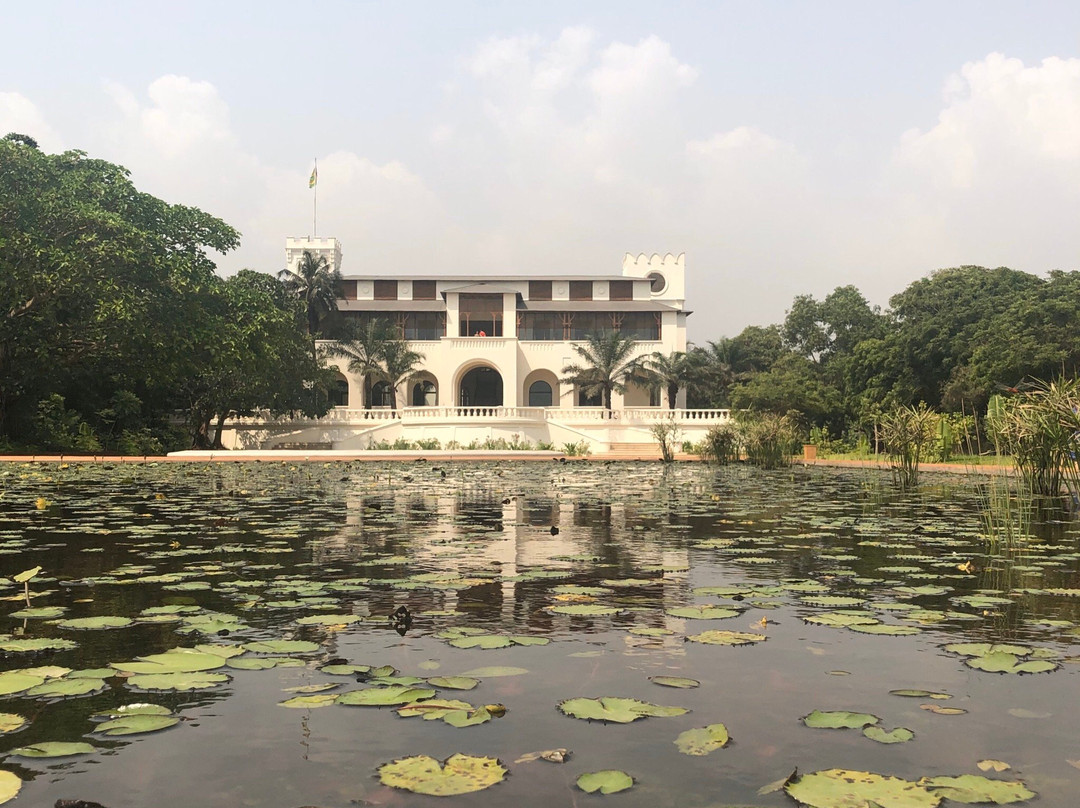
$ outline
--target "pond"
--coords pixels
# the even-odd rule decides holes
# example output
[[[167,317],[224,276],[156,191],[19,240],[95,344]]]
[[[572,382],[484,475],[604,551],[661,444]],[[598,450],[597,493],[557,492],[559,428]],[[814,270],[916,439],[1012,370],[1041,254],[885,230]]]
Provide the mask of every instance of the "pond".
[[[0,796],[31,807],[84,799],[110,808],[423,806],[790,806],[915,808],[991,801],[1071,807],[1080,791],[1079,560],[1076,526],[1062,518],[1029,527],[994,489],[966,477],[928,478],[918,491],[902,495],[877,471],[798,468],[781,472],[644,463],[443,463],[433,460],[406,464],[28,465],[4,467],[0,500],[0,575],[6,576],[0,693]],[[627,789],[602,797],[580,788]]]

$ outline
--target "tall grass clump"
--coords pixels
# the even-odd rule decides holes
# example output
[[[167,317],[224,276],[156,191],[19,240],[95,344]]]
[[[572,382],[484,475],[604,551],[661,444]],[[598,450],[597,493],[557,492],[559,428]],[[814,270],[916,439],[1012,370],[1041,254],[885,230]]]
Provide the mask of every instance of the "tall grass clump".
[[[1012,457],[1023,487],[1040,497],[1060,497],[1065,488],[1075,502],[1080,492],[1080,473],[1076,464],[1080,447],[1080,382],[1076,379],[1061,378],[1050,382],[1035,381],[1015,396],[1001,400],[988,414],[988,422],[1003,450]]]
[[[740,445],[740,432],[734,423],[723,423],[710,428],[701,444],[701,456],[705,461],[722,465],[727,465],[738,460]]]
[[[938,415],[922,403],[917,407],[903,406],[882,417],[880,428],[881,435],[890,459],[894,480],[902,489],[917,486],[920,462],[938,435]]]
[[[788,415],[781,416],[773,413],[745,413],[740,416],[739,429],[742,443],[748,462],[766,469],[780,468],[791,465],[795,443],[798,437],[795,421]]]

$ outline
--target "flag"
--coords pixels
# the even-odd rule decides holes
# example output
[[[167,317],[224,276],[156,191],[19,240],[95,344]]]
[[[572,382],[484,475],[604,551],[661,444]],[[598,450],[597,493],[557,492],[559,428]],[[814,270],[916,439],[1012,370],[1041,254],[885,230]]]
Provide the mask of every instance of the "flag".
[[[315,188],[317,184],[318,179],[317,170],[317,164],[316,164],[310,176],[309,181],[309,188]]]

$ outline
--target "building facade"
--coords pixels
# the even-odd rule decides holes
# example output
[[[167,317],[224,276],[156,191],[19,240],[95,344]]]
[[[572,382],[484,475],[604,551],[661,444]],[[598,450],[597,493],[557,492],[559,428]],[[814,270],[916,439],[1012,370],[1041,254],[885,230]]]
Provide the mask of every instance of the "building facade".
[[[615,330],[634,339],[638,356],[686,351],[685,255],[625,255],[619,275],[570,274],[535,276],[393,276],[344,273],[337,317],[359,324],[378,318],[424,357],[419,370],[395,391],[396,409],[390,409],[391,395],[387,383],[350,372],[347,359],[328,359],[339,370],[331,413],[316,423],[284,422],[265,432],[252,418],[236,424],[235,444],[247,448],[317,444],[322,448],[356,449],[402,438],[465,445],[500,438],[556,445],[584,440],[600,452],[619,442],[650,442],[650,426],[661,419],[685,421],[694,433],[727,419],[727,411],[686,411],[685,391],[681,391],[674,412],[661,406],[660,392],[631,384],[624,394],[614,394],[610,413],[574,385],[562,380],[564,366],[582,363],[573,346],[591,335]],[[337,239],[288,238],[286,245],[287,264],[294,267],[306,251],[326,258],[331,267],[341,270],[342,252]]]

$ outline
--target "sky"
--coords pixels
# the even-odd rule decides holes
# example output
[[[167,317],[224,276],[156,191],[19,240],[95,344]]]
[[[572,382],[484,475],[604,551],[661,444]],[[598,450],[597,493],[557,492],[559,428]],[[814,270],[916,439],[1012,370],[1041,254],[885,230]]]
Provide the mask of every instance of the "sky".
[[[217,263],[225,276],[245,267],[273,273],[283,268],[286,236],[334,236],[342,242],[344,274],[619,274],[624,253],[686,253],[690,339],[700,344],[782,319],[796,294],[822,298],[838,286],[854,284],[875,306],[937,268],[962,265],[1005,266],[1037,274],[1080,266],[1080,2],[888,2],[636,2],[273,2],[39,2],[0,7],[5,46],[0,51],[0,131],[30,134],[49,152],[77,149],[127,167],[140,190],[215,214],[242,232],[242,245]],[[307,177],[318,160],[318,222]]]

